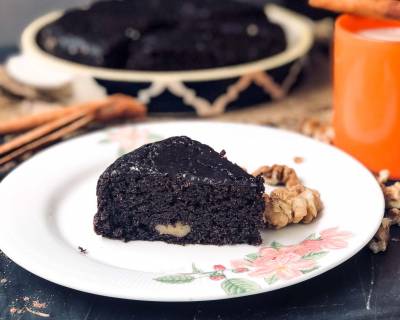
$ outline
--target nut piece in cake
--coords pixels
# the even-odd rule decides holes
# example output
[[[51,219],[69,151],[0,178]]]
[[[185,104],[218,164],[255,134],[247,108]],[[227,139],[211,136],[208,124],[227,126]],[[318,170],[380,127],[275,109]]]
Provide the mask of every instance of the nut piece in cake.
[[[175,237],[182,238],[186,236],[190,233],[191,229],[189,225],[184,224],[178,221],[178,222],[174,224],[170,224],[162,225],[164,224],[159,224],[155,226],[156,231],[161,235],[170,235]]]

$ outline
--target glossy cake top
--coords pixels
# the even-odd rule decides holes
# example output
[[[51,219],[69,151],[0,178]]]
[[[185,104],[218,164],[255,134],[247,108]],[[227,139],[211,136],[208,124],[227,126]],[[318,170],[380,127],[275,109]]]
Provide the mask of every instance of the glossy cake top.
[[[139,172],[142,174],[167,175],[171,177],[187,179],[193,181],[200,181],[208,183],[224,183],[239,182],[255,186],[259,184],[256,178],[250,175],[237,165],[231,162],[225,158],[224,152],[218,153],[208,146],[185,136],[172,137],[158,142],[145,145],[123,156],[119,159],[107,170],[113,175]]]

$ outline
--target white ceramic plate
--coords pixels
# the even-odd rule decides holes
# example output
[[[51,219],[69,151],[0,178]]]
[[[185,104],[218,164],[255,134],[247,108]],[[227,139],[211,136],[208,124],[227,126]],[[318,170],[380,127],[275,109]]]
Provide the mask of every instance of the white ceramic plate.
[[[161,301],[186,301],[219,299],[265,292],[292,285],[323,273],[348,259],[366,245],[378,228],[384,211],[384,200],[380,189],[373,176],[359,163],[339,150],[293,133],[258,126],[203,122],[172,122],[159,124],[148,124],[115,128],[80,137],[47,149],[21,165],[0,183],[0,248],[15,262],[38,276],[68,287],[100,295],[130,299]],[[308,225],[297,225],[277,231],[263,231],[263,245],[258,247],[246,245],[224,246],[189,245],[182,246],[156,242],[135,241],[127,243],[102,238],[93,232],[92,221],[96,208],[95,190],[97,179],[103,170],[116,159],[118,155],[144,143],[175,135],[187,135],[220,150],[225,148],[229,159],[251,170],[263,164],[282,163],[294,167],[305,184],[320,191],[325,207],[319,219]],[[295,164],[293,159],[297,156],[305,158],[303,163]],[[88,250],[85,254],[80,252],[78,246]]]

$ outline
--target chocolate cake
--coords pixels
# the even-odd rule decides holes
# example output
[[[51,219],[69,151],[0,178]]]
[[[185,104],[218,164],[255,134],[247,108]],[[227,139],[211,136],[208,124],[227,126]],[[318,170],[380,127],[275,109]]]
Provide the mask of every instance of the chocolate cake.
[[[38,44],[46,51],[61,58],[88,65],[110,68],[156,71],[177,70],[189,70],[220,67],[262,59],[283,51],[286,47],[286,40],[282,27],[269,21],[262,8],[250,4],[228,0],[221,1],[207,0],[118,0],[96,2],[86,9],[73,9],[66,12],[58,19],[43,28],[38,35]]]
[[[224,152],[218,153],[208,146],[184,136],[180,136],[145,145],[119,158],[100,176],[97,187],[98,211],[94,218],[94,228],[96,233],[105,237],[124,240],[159,240],[171,243],[184,244],[210,244],[219,245],[244,243],[255,245],[262,243],[258,229],[263,225],[262,219],[264,208],[263,194],[264,190],[262,177],[253,177],[225,157]]]

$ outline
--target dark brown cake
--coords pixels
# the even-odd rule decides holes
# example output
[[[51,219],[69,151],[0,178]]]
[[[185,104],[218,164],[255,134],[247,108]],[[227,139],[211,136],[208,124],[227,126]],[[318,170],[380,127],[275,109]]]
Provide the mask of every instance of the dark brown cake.
[[[221,67],[262,59],[283,51],[286,47],[286,40],[282,27],[269,21],[261,7],[230,0],[219,1],[211,0],[112,0],[96,2],[87,9],[73,9],[68,11],[61,17],[41,30],[38,36],[38,43],[46,51],[61,58],[84,64],[101,67],[140,70],[188,70]]]
[[[223,153],[218,153],[208,146],[183,136],[174,137],[158,142],[145,145],[138,149],[121,157],[105,170],[99,179],[97,188],[98,210],[94,218],[94,227],[97,234],[110,238],[125,240],[157,240],[181,244],[212,244],[219,245],[244,243],[256,245],[262,243],[258,228],[262,226],[262,218],[264,207],[263,195],[264,189],[262,177],[252,177],[238,166],[227,160]]]

